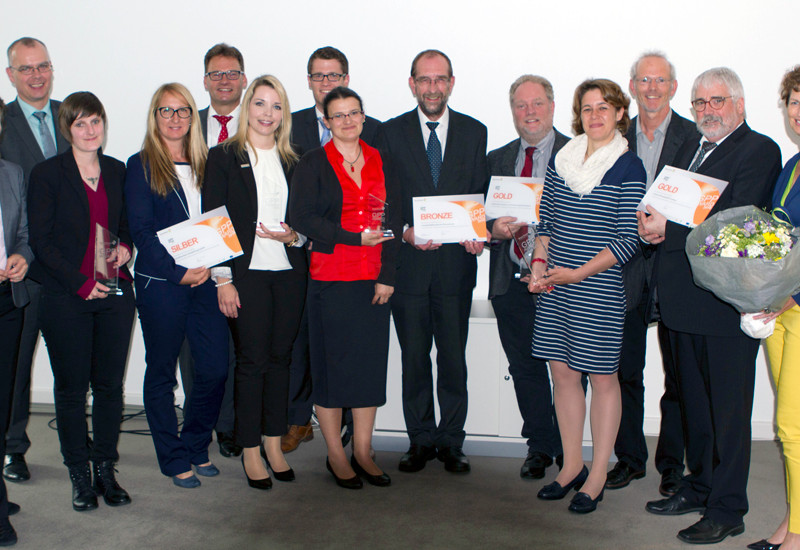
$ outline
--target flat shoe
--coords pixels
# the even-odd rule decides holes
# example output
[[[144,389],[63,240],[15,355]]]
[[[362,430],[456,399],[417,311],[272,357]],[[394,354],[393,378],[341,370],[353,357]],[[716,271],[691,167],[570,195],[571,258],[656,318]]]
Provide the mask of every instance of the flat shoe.
[[[603,500],[604,493],[605,487],[594,500],[587,493],[579,492],[573,497],[568,508],[569,511],[581,514],[589,513],[596,510],[598,502]]]
[[[201,476],[208,477],[212,477],[216,476],[220,474],[220,470],[212,463],[211,464],[204,466],[199,465],[195,465],[195,469],[197,474]]]
[[[195,488],[201,485],[200,481],[194,474],[187,478],[180,478],[174,475],[172,478],[174,485],[175,485],[181,488],[190,489]]]
[[[570,482],[566,485],[562,487],[559,483],[555,481],[545,486],[538,492],[537,497],[543,500],[558,500],[562,499],[568,494],[571,489],[579,490],[583,485],[589,474],[588,468],[584,466],[580,473]]]

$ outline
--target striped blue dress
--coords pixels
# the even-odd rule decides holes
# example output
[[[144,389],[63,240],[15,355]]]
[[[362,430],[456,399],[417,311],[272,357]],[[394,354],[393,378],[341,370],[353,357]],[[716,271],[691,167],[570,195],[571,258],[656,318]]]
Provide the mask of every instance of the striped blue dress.
[[[532,354],[539,359],[563,361],[572,369],[585,373],[612,374],[618,369],[625,315],[625,298],[621,266],[632,257],[638,245],[636,207],[644,195],[646,175],[642,162],[634,153],[628,151],[622,155],[603,177],[600,184],[583,197],[573,192],[555,170],[553,161],[548,167],[540,209],[540,235],[550,236],[549,251],[551,265],[577,269],[607,247],[619,262],[605,271],[589,277],[579,283],[554,287],[554,291],[539,296],[533,337]]]

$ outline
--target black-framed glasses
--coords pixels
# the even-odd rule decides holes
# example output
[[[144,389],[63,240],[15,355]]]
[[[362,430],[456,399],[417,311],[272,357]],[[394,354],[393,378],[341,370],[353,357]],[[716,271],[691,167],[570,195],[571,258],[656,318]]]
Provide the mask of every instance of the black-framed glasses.
[[[156,109],[162,118],[167,119],[171,119],[175,113],[179,118],[184,119],[188,118],[192,116],[192,110],[190,106],[182,107],[175,109],[166,106],[164,107],[160,107]]]
[[[354,110],[348,113],[337,113],[327,118],[330,120],[332,120],[337,123],[343,123],[347,118],[354,119],[354,120],[365,113],[361,110]]]
[[[37,65],[25,65],[17,67],[10,67],[11,69],[16,71],[26,76],[31,75],[37,70],[40,74],[44,74],[53,71],[53,64],[49,61],[46,62],[43,62]]]
[[[703,112],[708,104],[715,110],[721,109],[724,105],[726,100],[732,98],[732,96],[716,96],[709,99],[710,100],[700,99],[692,100],[691,104],[696,112]]]
[[[230,70],[226,71],[213,71],[205,73],[208,78],[213,81],[218,81],[222,80],[223,76],[230,80],[238,80],[245,72],[238,70]]]
[[[667,78],[661,77],[651,77],[645,76],[634,80],[637,83],[643,86],[646,86],[651,83],[660,86],[664,85],[664,84],[673,81]]]
[[[311,80],[315,82],[321,82],[326,79],[330,82],[338,82],[346,75],[339,73],[313,73],[308,75]]]

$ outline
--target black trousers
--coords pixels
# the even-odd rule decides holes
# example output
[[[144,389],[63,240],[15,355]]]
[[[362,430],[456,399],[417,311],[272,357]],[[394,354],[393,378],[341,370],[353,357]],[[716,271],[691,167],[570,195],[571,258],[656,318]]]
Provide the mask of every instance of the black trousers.
[[[85,300],[75,295],[43,289],[39,313],[42,331],[47,347],[54,378],[54,393],[58,433],[65,465],[69,467],[79,466],[90,461],[118,460],[117,448],[123,404],[122,395],[124,374],[130,342],[135,309],[133,291],[130,282],[119,281],[124,294],[120,296],[110,295],[104,299]],[[91,449],[87,445],[88,430],[86,416],[87,393],[91,386],[93,400],[92,407],[93,445]]]
[[[310,363],[310,352],[308,308],[306,303],[303,313],[297,337],[293,347],[290,370],[288,425],[306,425],[310,420],[313,412],[312,381]]]
[[[243,447],[255,447],[261,444],[261,436],[279,436],[286,433],[289,384],[289,368],[293,346],[299,327],[305,300],[308,274],[292,270],[270,271],[250,270],[236,281],[241,307],[236,318],[231,323],[237,358],[234,399],[235,407],[235,429],[237,443]]]
[[[0,393],[0,457],[6,453],[6,444],[5,435],[8,429],[12,406],[12,395],[15,382],[15,376],[19,344],[23,323],[23,310],[14,307],[9,282],[0,286],[0,351]],[[8,518],[8,497],[6,487],[2,476],[0,476],[0,520]]]

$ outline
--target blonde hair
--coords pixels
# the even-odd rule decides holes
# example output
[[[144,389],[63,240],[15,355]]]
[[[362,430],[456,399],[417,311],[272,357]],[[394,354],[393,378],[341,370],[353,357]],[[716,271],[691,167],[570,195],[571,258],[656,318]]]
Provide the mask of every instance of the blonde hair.
[[[183,141],[184,154],[187,158],[197,181],[198,189],[202,188],[203,179],[208,149],[203,135],[199,116],[194,99],[186,87],[178,83],[167,83],[159,87],[154,94],[149,107],[146,134],[141,151],[142,162],[146,173],[149,166],[149,182],[152,191],[163,197],[167,196],[177,185],[177,175],[174,163],[167,147],[161,138],[157,125],[158,107],[165,94],[170,93],[182,98],[190,108],[192,112],[190,127]]]
[[[300,158],[291,146],[290,137],[292,125],[290,107],[287,93],[278,79],[272,75],[263,75],[256,78],[251,82],[242,99],[240,113],[240,120],[236,134],[223,144],[224,148],[234,147],[240,155],[245,155],[248,143],[257,155],[248,135],[249,122],[248,115],[249,106],[257,88],[261,86],[268,86],[276,92],[281,102],[282,120],[275,132],[275,139],[278,153],[282,161],[289,166],[293,164]]]

